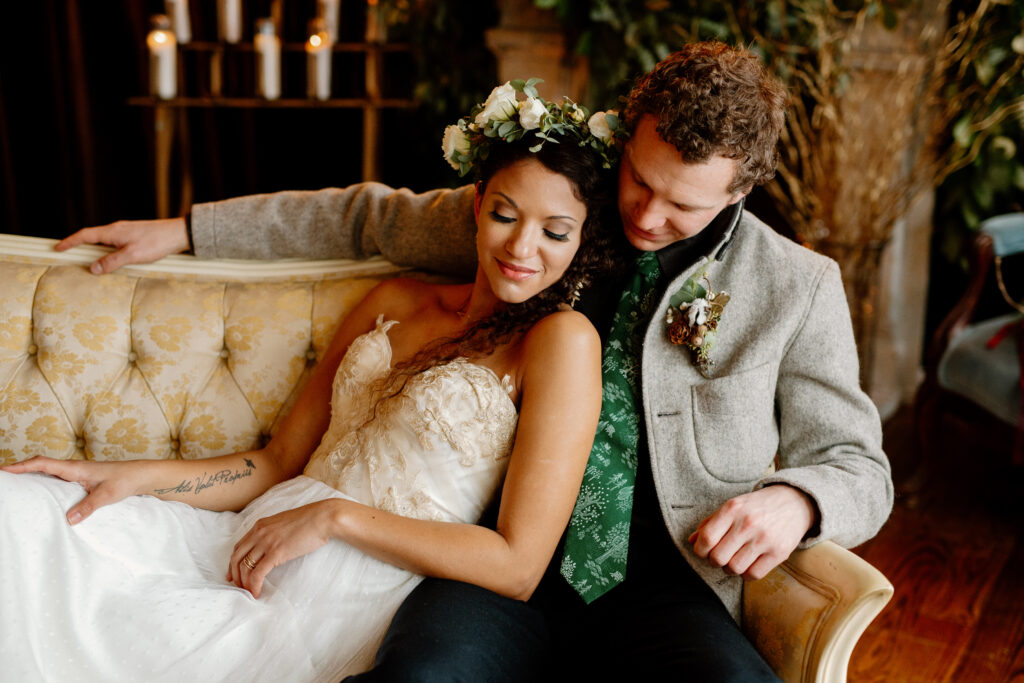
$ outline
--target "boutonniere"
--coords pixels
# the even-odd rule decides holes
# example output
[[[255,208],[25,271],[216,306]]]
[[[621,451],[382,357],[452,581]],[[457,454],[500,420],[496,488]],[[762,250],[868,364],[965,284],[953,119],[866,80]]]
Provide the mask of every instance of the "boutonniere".
[[[710,357],[710,352],[724,308],[730,299],[729,294],[723,291],[714,292],[706,273],[707,265],[684,282],[682,286],[670,299],[666,319],[668,339],[674,344],[682,345],[688,348],[693,355],[695,364],[702,374],[708,375],[714,366],[714,362]]]

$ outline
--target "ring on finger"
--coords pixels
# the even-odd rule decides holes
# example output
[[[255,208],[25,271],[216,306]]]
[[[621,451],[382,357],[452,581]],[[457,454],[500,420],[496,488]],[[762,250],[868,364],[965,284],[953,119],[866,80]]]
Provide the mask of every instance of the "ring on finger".
[[[251,555],[247,554],[242,560],[242,563],[251,570],[255,569],[257,562],[252,559]]]

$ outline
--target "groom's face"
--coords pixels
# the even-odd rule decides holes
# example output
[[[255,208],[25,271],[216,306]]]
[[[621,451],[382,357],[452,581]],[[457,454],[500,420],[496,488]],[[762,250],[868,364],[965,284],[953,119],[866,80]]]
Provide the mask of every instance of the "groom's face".
[[[628,143],[620,166],[619,185],[619,209],[626,238],[636,248],[643,251],[654,251],[680,240],[693,236],[703,230],[722,209],[742,198],[747,192],[731,192],[727,189],[735,177],[737,161],[716,155],[705,162],[692,164],[684,162],[680,153],[674,146],[661,139],[656,130],[657,119],[649,115],[642,118]]]

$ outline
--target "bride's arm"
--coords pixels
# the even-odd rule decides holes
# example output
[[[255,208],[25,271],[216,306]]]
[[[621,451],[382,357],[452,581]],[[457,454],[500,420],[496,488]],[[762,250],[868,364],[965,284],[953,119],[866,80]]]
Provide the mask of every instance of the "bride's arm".
[[[324,501],[261,520],[236,546],[228,576],[258,597],[264,577],[274,567],[316,548],[335,537],[387,562],[421,574],[472,583],[513,598],[526,599],[532,594],[550,561],[572,511],[592,445],[601,405],[600,340],[590,323],[579,313],[566,312],[552,315],[535,325],[524,341],[521,405],[516,439],[504,485],[496,530],[476,525],[424,521],[406,518],[340,499]],[[240,562],[248,553],[260,559],[252,572]]]
[[[197,460],[139,460],[116,462],[66,461],[39,456],[1,469],[14,473],[39,472],[77,483],[86,488],[87,496],[67,511],[68,523],[77,524],[99,508],[133,495],[151,495],[166,500],[182,501],[196,507],[214,510],[238,510],[273,485],[300,474],[327,427],[330,417],[330,400],[334,374],[346,350],[355,337],[372,328],[378,312],[387,312],[388,302],[395,299],[394,285],[383,283],[372,290],[345,318],[295,404],[270,442],[263,449]]]

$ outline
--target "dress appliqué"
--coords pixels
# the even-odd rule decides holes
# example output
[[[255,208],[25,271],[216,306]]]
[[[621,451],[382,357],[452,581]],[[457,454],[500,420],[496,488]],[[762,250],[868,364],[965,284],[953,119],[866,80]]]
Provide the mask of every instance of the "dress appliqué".
[[[380,319],[374,330],[354,340],[334,377],[331,424],[305,473],[375,508],[417,518],[451,521],[474,521],[489,502],[503,477],[514,439],[517,413],[510,396],[511,379],[499,379],[493,371],[462,358],[432,367],[408,379],[396,395],[380,397],[380,381],[390,371],[392,355],[387,330],[396,322]]]

